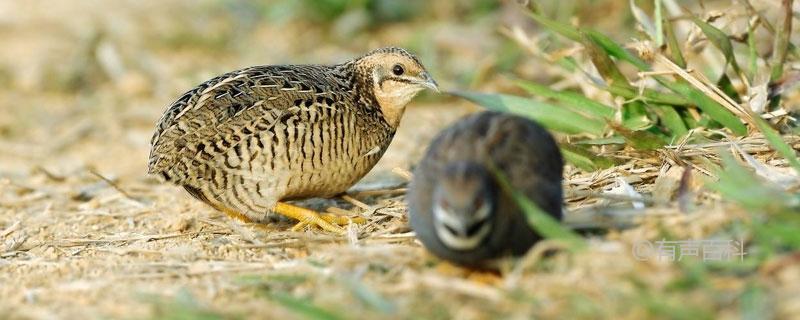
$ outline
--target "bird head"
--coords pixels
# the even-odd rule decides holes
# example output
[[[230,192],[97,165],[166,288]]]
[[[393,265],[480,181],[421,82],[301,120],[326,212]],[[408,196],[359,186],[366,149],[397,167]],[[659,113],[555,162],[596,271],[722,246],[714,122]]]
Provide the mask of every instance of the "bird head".
[[[416,57],[404,49],[393,47],[388,47],[375,50],[356,60],[358,70],[367,78],[362,81],[369,82],[378,103],[388,122],[396,128],[406,105],[421,91],[425,89],[439,90],[437,84]]]
[[[495,213],[497,188],[491,175],[482,165],[470,162],[455,162],[446,166],[434,190],[432,207],[434,231],[443,244],[454,250],[471,250],[483,243],[492,231]]]

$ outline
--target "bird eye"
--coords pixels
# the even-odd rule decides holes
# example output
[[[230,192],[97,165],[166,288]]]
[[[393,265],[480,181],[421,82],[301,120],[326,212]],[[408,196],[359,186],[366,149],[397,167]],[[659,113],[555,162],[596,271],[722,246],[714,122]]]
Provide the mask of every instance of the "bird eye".
[[[404,73],[404,69],[402,65],[398,64],[397,64],[393,67],[392,71],[394,75],[399,76],[403,74]]]

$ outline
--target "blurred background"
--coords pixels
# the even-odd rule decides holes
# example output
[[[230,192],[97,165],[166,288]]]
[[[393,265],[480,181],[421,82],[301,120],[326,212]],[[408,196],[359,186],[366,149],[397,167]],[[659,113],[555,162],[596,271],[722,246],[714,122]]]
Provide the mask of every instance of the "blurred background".
[[[382,229],[372,233],[388,237],[372,246],[359,246],[299,235],[239,226],[175,188],[145,176],[151,135],[162,112],[182,93],[219,74],[258,64],[336,64],[382,46],[402,46],[417,54],[443,90],[467,90],[529,95],[513,83],[517,77],[558,89],[569,89],[611,106],[621,106],[622,100],[592,86],[582,70],[594,71],[579,46],[534,23],[517,0],[275,0],[271,1],[199,0],[0,0],[0,240],[0,318],[131,318],[200,317],[209,308],[246,316],[285,317],[294,306],[314,309],[294,300],[264,299],[263,291],[278,292],[334,310],[378,316],[481,319],[507,316],[556,318],[564,313],[586,318],[650,318],[666,312],[670,319],[712,319],[716,315],[758,319],[778,304],[777,315],[800,315],[798,254],[786,252],[800,245],[794,229],[763,229],[762,235],[780,234],[794,245],[768,238],[763,242],[776,245],[774,263],[761,267],[766,259],[725,269],[696,264],[641,263],[628,255],[630,241],[673,235],[681,239],[708,237],[724,226],[740,230],[738,219],[749,222],[747,212],[718,204],[719,195],[704,196],[703,221],[651,225],[626,233],[611,232],[583,255],[555,255],[508,277],[506,284],[483,286],[435,271],[433,262],[407,232],[402,194],[378,203]],[[409,171],[436,132],[462,115],[481,108],[462,100],[428,91],[411,102],[392,145],[371,176],[384,176],[396,168]],[[542,15],[566,24],[592,27],[635,52],[634,39],[645,39],[630,4],[650,14],[656,2],[648,0],[535,1]],[[647,150],[639,154],[617,153],[624,165],[595,173],[567,167],[582,192],[609,189],[624,177],[640,192],[655,192],[659,175],[675,190],[683,173],[664,175],[671,156]],[[726,30],[739,51],[747,51],[747,2],[775,26],[782,11],[777,0],[670,1]],[[679,17],[688,64],[716,81],[725,67],[724,58],[686,17]],[[753,56],[770,57],[774,37],[759,27],[752,45]],[[268,273],[289,271],[291,265],[302,267],[300,274],[242,283],[236,272]],[[769,155],[770,164],[786,169],[786,161],[774,155],[763,140],[744,147]],[[785,109],[797,108],[798,90],[786,91]],[[620,64],[620,70],[632,80],[638,71],[628,64]],[[607,153],[623,150],[621,145],[594,147]],[[771,191],[749,194],[769,203]],[[796,55],[785,69],[799,74]],[[759,57],[750,71],[769,69]],[[693,156],[701,158],[716,151],[709,147]],[[160,312],[177,306],[187,307],[176,314]],[[555,66],[575,56],[572,67]],[[572,205],[583,205],[586,199],[575,196]],[[735,83],[740,93],[751,88]],[[674,205],[668,209],[686,218]],[[327,245],[326,250],[307,249]]]
[[[528,30],[536,28],[514,1],[472,0],[440,1],[344,0],[257,1],[6,1],[0,2],[0,125],[0,175],[19,175],[45,162],[50,170],[69,172],[87,164],[116,176],[138,177],[144,174],[150,134],[161,113],[179,94],[218,74],[253,65],[269,64],[338,63],[384,45],[402,46],[417,54],[444,89],[516,90],[505,77],[508,72],[546,83],[549,68],[525,56],[525,51],[499,31],[505,26],[519,25]],[[449,120],[471,108],[460,102],[428,94],[413,102],[405,124],[420,120],[429,125],[400,131],[395,147],[403,150],[389,153],[387,167],[407,164],[396,153],[418,155],[421,145],[408,146],[402,141],[423,141]],[[545,1],[540,4],[547,14],[560,19],[575,19],[614,32],[615,37],[625,40],[633,20],[624,1]],[[420,107],[432,112],[414,112]]]
[[[360,0],[192,1],[6,1],[0,2],[0,101],[0,155],[6,164],[0,170],[15,172],[21,167],[9,168],[7,156],[26,158],[23,167],[57,153],[78,150],[74,155],[89,163],[124,154],[138,161],[128,168],[144,173],[145,153],[153,125],[167,105],[183,92],[216,75],[247,66],[266,64],[338,63],[382,46],[393,45],[405,47],[418,55],[445,89],[475,89],[504,92],[517,90],[506,77],[512,75],[546,84],[552,82],[553,69],[538,59],[531,59],[527,52],[504,34],[514,25],[534,34],[537,28],[515,1],[477,0],[427,1]],[[584,0],[580,1],[541,1],[536,3],[545,15],[557,20],[592,26],[619,41],[626,41],[637,32],[628,2],[620,0]],[[441,109],[456,107],[461,104],[428,94],[412,104],[412,108],[426,104],[439,104]],[[727,1],[704,1],[704,9],[712,13],[715,7],[725,8]],[[653,1],[637,1],[643,10],[652,10]],[[701,3],[688,1],[682,4],[691,7]],[[415,132],[402,132],[402,137]],[[96,145],[104,147],[84,149]]]
[[[119,175],[139,176],[143,173],[151,130],[164,108],[183,92],[216,75],[247,66],[266,64],[338,63],[378,47],[392,45],[405,47],[418,55],[444,89],[471,89],[500,92],[521,92],[507,79],[510,75],[549,85],[564,74],[531,54],[508,36],[513,26],[535,36],[539,30],[516,1],[478,0],[428,1],[359,0],[187,1],[44,1],[0,1],[0,161],[0,175],[17,175],[34,165],[49,162],[53,170],[74,170],[76,166],[95,165]],[[573,24],[590,26],[624,43],[638,32],[627,0],[580,0],[576,1],[536,1],[544,16]],[[421,142],[444,123],[469,109],[461,102],[427,93],[413,103],[405,123],[424,121],[434,130],[401,130],[395,145],[414,158],[419,146],[402,147],[406,138]],[[711,14],[728,7],[729,1],[685,1],[681,5]],[[766,1],[751,1],[771,18],[780,10]],[[390,151],[388,166],[407,165]],[[635,1],[642,10],[652,11],[653,1]],[[438,112],[413,112],[418,107],[435,105]],[[770,42],[757,43],[765,53],[770,50]]]

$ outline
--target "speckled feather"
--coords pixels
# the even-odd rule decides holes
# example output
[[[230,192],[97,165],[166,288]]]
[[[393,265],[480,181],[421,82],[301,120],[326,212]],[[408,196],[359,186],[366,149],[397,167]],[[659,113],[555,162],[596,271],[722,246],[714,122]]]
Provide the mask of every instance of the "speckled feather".
[[[230,208],[255,220],[265,220],[276,200],[318,196],[328,197],[343,192],[370,170],[382,155],[397,129],[386,121],[372,90],[372,74],[355,59],[338,65],[321,65],[257,66],[234,71],[212,79],[185,93],[170,106],[159,121],[151,143],[152,147],[149,162],[149,172],[186,188],[191,194],[217,208]],[[401,49],[387,48],[373,52],[395,52],[410,55]]]

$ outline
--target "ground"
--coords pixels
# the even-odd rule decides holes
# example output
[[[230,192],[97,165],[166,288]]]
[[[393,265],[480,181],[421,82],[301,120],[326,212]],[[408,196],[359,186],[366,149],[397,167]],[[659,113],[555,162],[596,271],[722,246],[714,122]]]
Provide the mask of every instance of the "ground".
[[[20,319],[89,318],[449,318],[465,319],[555,317],[566,315],[579,318],[644,318],[664,314],[669,318],[728,318],[763,315],[789,319],[800,314],[800,254],[783,254],[743,276],[735,268],[703,278],[694,264],[638,259],[633,250],[642,240],[657,241],[667,234],[676,239],[704,239],[732,223],[747,223],[753,216],[704,187],[709,175],[701,164],[720,146],[697,144],[648,152],[609,148],[603,152],[622,161],[618,166],[589,173],[567,166],[564,187],[569,218],[595,205],[616,204],[619,212],[634,212],[641,226],[587,236],[589,247],[576,252],[555,241],[542,241],[524,258],[508,262],[497,272],[474,272],[443,264],[424,250],[408,228],[404,192],[410,171],[436,132],[462,115],[480,110],[466,101],[427,94],[413,101],[389,150],[373,171],[344,198],[310,200],[305,203],[321,210],[365,216],[367,224],[350,227],[347,237],[334,236],[315,229],[290,233],[291,221],[260,225],[239,223],[191,198],[182,190],[145,175],[150,137],[161,113],[179,94],[213,75],[249,65],[279,63],[332,63],[362,53],[336,44],[343,41],[310,23],[280,20],[280,7],[264,14],[275,21],[249,21],[251,7],[205,1],[175,1],[163,6],[155,2],[11,1],[0,3],[0,170],[0,306],[0,318]],[[399,42],[430,41],[449,54],[443,57],[421,51],[421,59],[440,75],[462,74],[476,68],[467,81],[436,78],[445,89],[484,80],[491,51],[503,45],[489,23],[478,19],[474,23],[424,25],[434,35],[426,38],[410,31],[415,28],[390,26],[353,40],[359,50]],[[797,177],[758,134],[732,139],[745,155],[752,155],[772,173]],[[652,199],[645,210],[633,210],[630,199],[639,192]],[[492,91],[508,87],[508,80],[498,76],[481,89]],[[346,32],[361,17],[357,15],[334,24],[336,32]],[[797,150],[800,139],[790,137],[786,140]],[[489,37],[480,43],[465,39]]]

